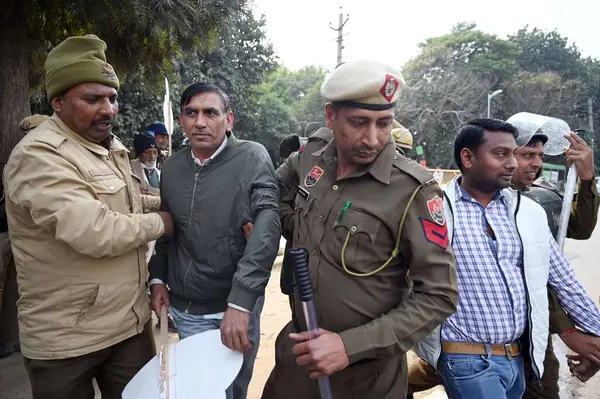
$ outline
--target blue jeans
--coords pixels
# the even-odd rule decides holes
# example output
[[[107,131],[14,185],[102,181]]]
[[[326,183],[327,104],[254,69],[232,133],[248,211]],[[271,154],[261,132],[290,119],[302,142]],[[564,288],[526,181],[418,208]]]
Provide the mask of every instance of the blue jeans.
[[[252,377],[254,365],[258,350],[260,339],[260,315],[262,311],[264,303],[264,296],[258,299],[251,315],[248,337],[252,346],[251,350],[245,353],[242,368],[232,384],[226,391],[227,399],[245,399],[247,395],[248,386]],[[179,338],[183,339],[192,335],[220,328],[221,319],[210,319],[203,316],[187,314],[171,307],[168,312],[172,315],[177,327]]]
[[[509,359],[505,356],[452,354],[442,353],[438,365],[443,384],[450,399],[521,399],[526,387],[523,356],[519,355]]]

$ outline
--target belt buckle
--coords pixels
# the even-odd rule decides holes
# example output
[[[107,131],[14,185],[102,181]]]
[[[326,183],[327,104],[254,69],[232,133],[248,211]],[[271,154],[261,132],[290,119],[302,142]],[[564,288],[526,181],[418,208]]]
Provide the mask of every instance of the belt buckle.
[[[510,348],[512,344],[508,343],[509,344],[504,344],[504,348],[506,356],[508,360],[513,360],[513,356],[511,354]]]

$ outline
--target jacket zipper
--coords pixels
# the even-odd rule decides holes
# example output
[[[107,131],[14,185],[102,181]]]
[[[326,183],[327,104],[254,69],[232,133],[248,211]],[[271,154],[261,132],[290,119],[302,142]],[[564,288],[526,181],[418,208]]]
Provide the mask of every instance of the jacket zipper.
[[[516,230],[519,237],[520,242],[523,249],[523,277],[526,294],[528,312],[527,313],[528,321],[529,329],[528,327],[529,345],[529,352],[531,359],[532,367],[534,368],[534,372],[535,376],[534,381],[535,384],[540,384],[539,375],[540,375],[538,366],[535,359],[534,354],[533,327],[532,319],[531,315],[532,309],[528,283],[525,272],[525,265],[524,252],[525,250],[521,235],[518,226],[516,222],[517,214],[519,210],[520,206],[521,196],[520,192],[517,192],[517,205],[514,213],[515,225]]]
[[[439,359],[440,359],[442,352],[442,331],[444,322],[441,322],[439,329],[439,347],[437,351],[435,359],[436,359],[436,365],[431,365],[437,372],[438,370]],[[443,196],[447,200],[448,206],[450,210],[450,214],[452,219],[452,228],[454,231],[454,213],[451,202],[449,197],[445,191],[443,191]],[[451,248],[452,247],[454,235],[452,231],[452,238],[450,244]],[[447,234],[451,234],[449,230]]]
[[[190,228],[192,220],[192,214],[194,206],[195,196],[197,185],[198,178],[199,174],[199,171],[196,171],[194,179],[194,183],[191,202],[190,205],[190,212],[188,222],[188,228]],[[187,280],[188,274],[193,262],[193,259],[191,259],[185,271],[183,285],[184,283],[184,293],[187,298]],[[185,314],[189,313],[189,309],[191,306],[192,302],[190,299],[185,310]]]

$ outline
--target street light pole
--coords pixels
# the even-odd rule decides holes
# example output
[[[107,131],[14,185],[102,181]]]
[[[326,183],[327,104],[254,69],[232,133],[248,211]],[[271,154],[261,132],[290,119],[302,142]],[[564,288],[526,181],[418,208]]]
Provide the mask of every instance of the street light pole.
[[[503,92],[503,90],[499,89],[501,90],[497,90],[490,94],[491,93],[488,93],[487,100],[487,117],[490,118],[491,116],[491,99],[495,96]]]

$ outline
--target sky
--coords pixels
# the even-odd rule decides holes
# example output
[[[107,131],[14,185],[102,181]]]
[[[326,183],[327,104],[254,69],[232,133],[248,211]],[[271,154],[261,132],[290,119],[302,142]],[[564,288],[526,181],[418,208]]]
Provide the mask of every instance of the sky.
[[[460,22],[475,22],[481,30],[504,37],[527,25],[546,30],[555,30],[576,44],[584,56],[600,57],[600,0],[502,0],[493,2],[482,0],[319,0],[254,0],[254,10],[257,16],[264,14],[266,18],[266,33],[283,65],[295,70],[307,65],[319,65],[330,70],[335,67],[337,56],[337,32],[330,29],[330,25],[337,28],[341,5],[344,16],[349,15],[348,21],[344,27],[343,56],[344,61],[359,58],[377,59],[393,65],[402,65],[412,57],[418,54],[418,44],[427,38],[447,34],[454,25]]]

